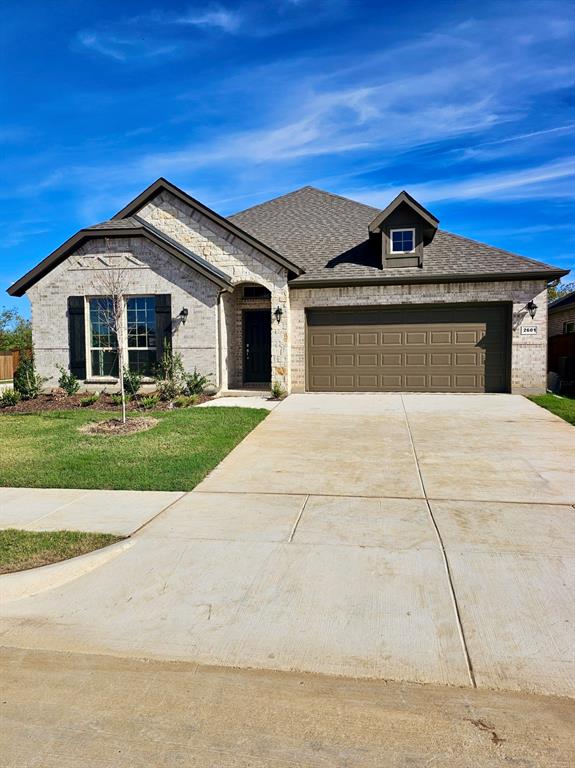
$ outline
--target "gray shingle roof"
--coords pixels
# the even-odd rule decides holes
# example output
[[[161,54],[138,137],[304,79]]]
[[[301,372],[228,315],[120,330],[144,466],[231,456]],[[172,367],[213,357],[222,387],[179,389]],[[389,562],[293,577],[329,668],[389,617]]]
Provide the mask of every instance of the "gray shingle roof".
[[[424,248],[423,267],[381,268],[381,255],[368,241],[368,225],[379,212],[376,208],[308,186],[237,213],[229,217],[231,221],[281,254],[305,269],[305,274],[291,281],[293,285],[311,280],[363,280],[372,278],[376,281],[385,278],[428,279],[437,276],[475,275],[505,273],[529,276],[529,273],[545,273],[550,279],[566,272],[555,267],[438,229],[432,242]]]

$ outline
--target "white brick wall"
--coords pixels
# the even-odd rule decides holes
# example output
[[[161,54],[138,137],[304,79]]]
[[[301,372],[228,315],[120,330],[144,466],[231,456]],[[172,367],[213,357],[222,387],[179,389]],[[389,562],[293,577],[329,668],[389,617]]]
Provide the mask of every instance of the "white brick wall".
[[[188,370],[195,368],[214,379],[217,371],[217,336],[216,311],[219,288],[211,281],[186,267],[143,238],[109,238],[89,241],[32,287],[28,292],[32,307],[33,341],[38,369],[42,375],[53,377],[47,386],[55,386],[58,376],[56,365],[69,366],[67,303],[68,296],[75,295],[93,296],[102,294],[101,280],[107,269],[98,257],[103,256],[109,263],[125,269],[127,293],[137,295],[165,293],[172,295],[172,314],[174,319],[184,306],[190,311],[186,325],[177,324],[173,338],[173,348],[181,354]],[[127,260],[126,256],[135,257],[141,264],[136,265]]]

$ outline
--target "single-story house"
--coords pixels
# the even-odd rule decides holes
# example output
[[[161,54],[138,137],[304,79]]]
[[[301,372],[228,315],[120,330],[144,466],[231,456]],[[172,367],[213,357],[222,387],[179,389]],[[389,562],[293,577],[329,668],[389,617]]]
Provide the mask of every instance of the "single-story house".
[[[567,271],[438,229],[438,219],[404,191],[382,210],[308,186],[225,218],[164,179],[160,178],[108,221],[82,229],[9,288],[11,296],[27,295],[31,301],[34,350],[40,373],[54,377],[57,365],[65,365],[84,382],[103,385],[117,380],[116,339],[107,322],[104,274],[121,274],[124,281],[126,345],[130,366],[148,374],[168,344],[182,356],[186,368],[208,374],[219,390],[280,384],[286,391],[536,392],[545,390],[547,345],[547,286]]]
[[[575,291],[549,302],[548,308],[548,337],[566,334],[575,334]]]

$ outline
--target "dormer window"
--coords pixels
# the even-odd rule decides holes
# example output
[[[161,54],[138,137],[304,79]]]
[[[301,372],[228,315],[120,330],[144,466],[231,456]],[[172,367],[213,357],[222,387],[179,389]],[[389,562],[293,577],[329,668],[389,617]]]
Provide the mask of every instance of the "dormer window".
[[[390,235],[391,253],[413,253],[415,250],[415,228],[410,228],[408,229],[390,229]]]

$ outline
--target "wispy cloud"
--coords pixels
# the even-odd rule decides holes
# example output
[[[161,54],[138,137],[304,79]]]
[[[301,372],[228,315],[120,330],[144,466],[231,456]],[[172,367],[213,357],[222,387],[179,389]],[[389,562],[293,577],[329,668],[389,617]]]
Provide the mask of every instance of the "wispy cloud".
[[[529,200],[558,198],[563,199],[575,199],[575,155],[554,163],[550,163],[527,169],[477,175],[462,179],[437,180],[409,186],[408,191],[424,203],[444,201],[489,200]],[[383,207],[396,194],[400,191],[400,187],[389,186],[379,189],[352,189],[348,194],[376,207]]]
[[[121,37],[103,32],[81,31],[77,37],[78,43],[85,48],[117,61],[125,61],[134,57],[143,58],[156,57],[174,52],[177,48],[176,44],[161,44],[141,38]]]
[[[233,11],[220,7],[216,7],[199,13],[191,12],[175,18],[174,23],[199,27],[210,27],[219,29],[229,33],[235,32],[241,26],[241,16],[237,11]]]

